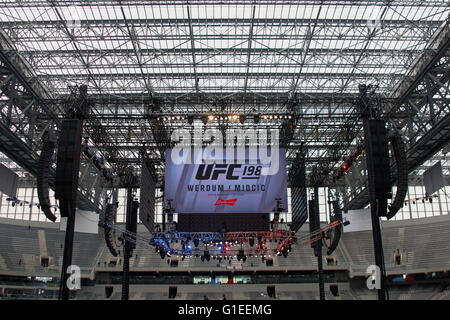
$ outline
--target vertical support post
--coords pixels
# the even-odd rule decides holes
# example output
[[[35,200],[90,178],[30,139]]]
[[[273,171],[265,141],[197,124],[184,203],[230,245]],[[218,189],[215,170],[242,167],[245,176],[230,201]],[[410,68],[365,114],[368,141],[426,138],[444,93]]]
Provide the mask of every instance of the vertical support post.
[[[386,300],[386,289],[385,282],[386,280],[384,259],[381,232],[380,223],[380,219],[378,215],[378,203],[371,203],[371,208],[372,228],[373,238],[375,257],[375,261],[376,265],[380,268],[380,277],[381,279],[380,284],[380,289],[377,290],[378,300]]]
[[[314,193],[312,199],[309,203],[309,214],[310,232],[313,233],[320,229],[319,199],[318,196],[318,187],[314,185]],[[314,249],[314,253],[317,258],[318,262],[318,274],[319,292],[320,300],[325,300],[324,284],[323,269],[322,246],[322,239],[317,240],[319,241],[315,241],[310,245]],[[323,235],[314,234],[310,237],[313,239]]]
[[[112,193],[113,204],[117,204],[118,202],[118,188],[113,188]],[[114,218],[114,223],[117,223],[117,215],[115,215]]]
[[[131,244],[129,240],[125,240],[124,245],[124,258],[123,263],[122,286],[122,300],[129,300],[129,259],[132,254],[131,249]],[[133,202],[132,194],[132,188],[128,188],[127,193],[126,221],[126,231],[129,232],[131,231],[132,211],[132,200]],[[127,239],[129,236],[125,234],[123,239]]]
[[[70,292],[67,283],[69,276],[67,272],[68,267],[72,264],[73,241],[74,237],[75,215],[75,208],[72,208],[71,201],[64,201],[61,205],[61,210],[66,210],[69,214],[67,220],[65,239],[62,268],[61,270],[59,300],[69,300]]]
[[[318,241],[317,252],[318,268],[319,276],[319,292],[320,300],[325,300],[324,282],[323,271],[323,266],[322,247],[322,240],[320,240]]]
[[[320,239],[320,240],[316,242],[316,249],[315,247],[318,264],[319,286],[319,292],[320,300],[325,300],[324,284],[323,269],[322,246],[323,246],[322,239]],[[314,188],[314,203],[316,219],[317,223],[316,225],[317,229],[320,229],[320,224],[319,201],[318,188],[316,185]]]

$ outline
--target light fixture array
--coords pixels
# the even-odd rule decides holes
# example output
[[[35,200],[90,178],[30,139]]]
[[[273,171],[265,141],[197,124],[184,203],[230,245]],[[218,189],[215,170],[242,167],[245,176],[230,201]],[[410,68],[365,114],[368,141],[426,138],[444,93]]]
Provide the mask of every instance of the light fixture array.
[[[226,115],[210,113],[210,114],[200,116],[200,119],[205,123],[217,121],[231,121],[236,122],[240,121],[242,124],[249,116],[245,115],[233,114]],[[264,114],[266,115],[254,114],[249,117],[254,119],[257,124],[260,118],[264,120],[289,120],[293,119],[293,115],[279,114]],[[159,116],[155,119],[158,121],[180,121],[191,118],[195,118],[192,116],[171,115],[167,116]]]
[[[276,115],[270,114],[268,115],[264,115],[262,116],[263,120],[277,120],[288,119],[292,119],[292,116],[290,115],[280,115],[274,114]]]

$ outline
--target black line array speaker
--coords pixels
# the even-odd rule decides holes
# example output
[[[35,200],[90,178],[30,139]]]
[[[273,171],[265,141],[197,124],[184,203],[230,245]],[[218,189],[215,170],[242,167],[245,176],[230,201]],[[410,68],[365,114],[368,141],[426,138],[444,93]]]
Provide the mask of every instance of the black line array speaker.
[[[389,207],[389,211],[386,216],[389,220],[390,219],[395,216],[396,213],[403,207],[404,201],[406,197],[408,189],[408,166],[405,145],[400,134],[398,133],[391,138],[391,142],[396,164],[397,189],[394,200]]]
[[[178,259],[170,259],[170,266],[173,267],[178,267],[179,261]]]
[[[105,211],[104,224],[104,235],[106,244],[110,252],[113,256],[118,256],[118,253],[114,244],[115,239],[113,239],[113,233],[111,229],[108,225],[114,223],[114,218],[116,214],[117,210],[117,208],[116,204],[107,204],[106,207]]]
[[[37,174],[37,192],[41,210],[43,211],[45,215],[50,221],[55,222],[57,217],[51,212],[51,204],[49,194],[49,187],[50,171],[51,163],[54,152],[56,145],[56,140],[53,134],[47,131],[43,137],[43,143],[41,153],[39,158]]]
[[[307,206],[306,177],[305,164],[305,158],[303,154],[298,154],[292,168],[289,173],[289,178],[291,185],[291,202],[292,218],[291,231],[298,231],[301,227],[306,221],[308,217]]]
[[[367,167],[369,175],[369,186],[371,202],[376,199],[380,204],[378,211],[380,216],[385,216],[387,211],[387,199],[391,197],[391,178],[389,153],[388,138],[384,120],[372,119],[365,122],[365,143]]]
[[[76,203],[78,182],[81,147],[82,129],[82,122],[78,119],[66,119],[62,121],[60,138],[58,145],[57,162],[55,184],[55,197],[60,200],[71,200]],[[61,209],[61,216],[66,216],[70,214]]]
[[[332,239],[330,245],[327,250],[327,255],[331,255],[337,247],[339,243],[343,231],[343,227],[341,223],[338,226],[328,231],[332,236]],[[339,204],[337,200],[335,200],[331,202],[333,210],[334,215],[331,217],[330,222],[335,222],[337,221],[342,222],[343,218],[342,217],[341,208],[340,210]]]
[[[275,286],[267,286],[267,292],[268,296],[272,298],[276,298],[276,293]]]
[[[177,293],[177,287],[175,286],[170,286],[169,289],[169,299],[174,299],[176,297]]]
[[[315,200],[309,200],[308,203],[309,211],[309,221],[310,233],[312,233],[317,230],[320,229],[320,221],[319,214],[316,207]],[[312,242],[311,245],[312,248],[316,248],[316,246],[317,242]],[[318,235],[311,235],[311,240],[315,238]]]
[[[140,186],[140,200],[139,217],[141,221],[151,233],[154,231],[155,204],[156,198],[155,200],[156,177],[154,177],[154,169],[153,165],[144,158],[142,161],[141,171]]]
[[[330,285],[330,292],[331,292],[333,296],[339,296],[339,292],[338,285]]]
[[[127,230],[130,230],[132,234],[136,235],[137,231],[137,213],[139,205],[139,202],[137,201],[132,201],[132,206],[131,208],[132,212],[129,226],[127,226]],[[136,249],[136,243],[131,241],[130,246],[132,249]],[[135,236],[132,236],[133,240],[136,240]]]
[[[105,298],[110,298],[113,293],[114,289],[114,287],[108,286],[106,286],[105,289]]]

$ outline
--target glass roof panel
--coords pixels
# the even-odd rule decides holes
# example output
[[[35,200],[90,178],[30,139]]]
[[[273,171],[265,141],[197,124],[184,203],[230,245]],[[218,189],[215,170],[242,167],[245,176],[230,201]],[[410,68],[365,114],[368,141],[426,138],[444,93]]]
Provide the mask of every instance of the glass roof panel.
[[[121,83],[122,93],[145,91],[145,78],[154,83],[151,90],[168,92],[180,81],[185,81],[177,87],[189,94],[198,85],[199,92],[220,92],[227,90],[258,92],[280,90],[288,97],[292,91],[317,93],[324,92],[349,93],[357,91],[356,83],[374,81],[380,85],[379,91],[388,93],[392,86],[405,75],[411,63],[423,50],[433,33],[448,16],[449,8],[447,1],[393,1],[388,5],[382,2],[288,1],[281,3],[244,1],[232,2],[192,1],[188,4],[169,1],[146,2],[131,0],[113,4],[98,0],[87,2],[74,1],[50,2],[37,0],[32,2],[5,1],[0,10],[0,19],[4,30],[14,43],[18,50],[36,71],[39,80],[50,83],[62,93],[69,93],[64,88],[67,83],[79,82],[88,77],[97,84],[92,88],[93,93],[113,91],[117,83]]]

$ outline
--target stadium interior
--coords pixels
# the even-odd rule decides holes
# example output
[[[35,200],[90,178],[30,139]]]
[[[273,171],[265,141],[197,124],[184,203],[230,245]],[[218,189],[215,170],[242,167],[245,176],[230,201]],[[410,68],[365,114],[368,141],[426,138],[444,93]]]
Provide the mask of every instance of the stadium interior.
[[[277,1],[154,0],[86,1],[1,0],[0,5],[0,300],[435,300],[450,300],[450,4],[447,0]]]

